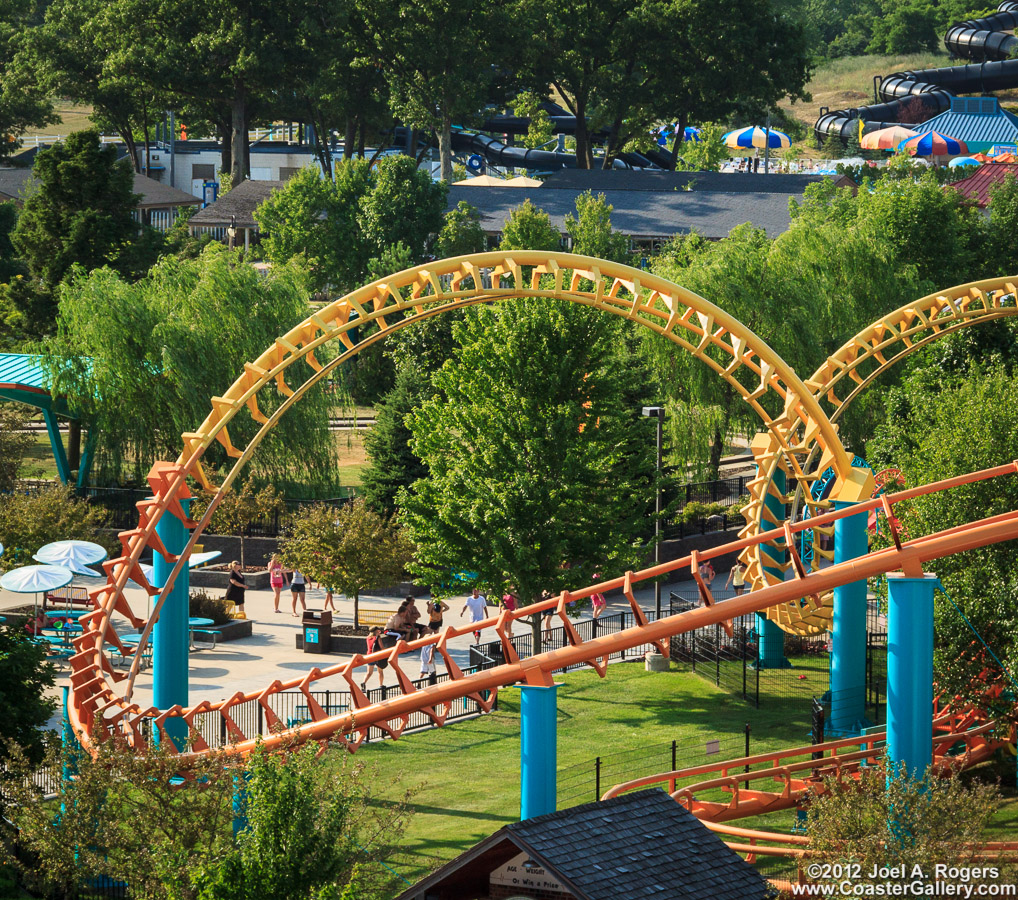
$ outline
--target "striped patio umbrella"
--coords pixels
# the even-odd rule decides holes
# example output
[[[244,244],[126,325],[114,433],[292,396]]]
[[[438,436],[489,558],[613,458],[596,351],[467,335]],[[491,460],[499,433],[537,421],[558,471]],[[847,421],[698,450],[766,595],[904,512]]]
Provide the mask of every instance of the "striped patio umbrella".
[[[965,142],[935,131],[918,135],[901,142],[897,149],[910,155],[923,157],[936,156],[953,156],[968,153],[968,148]]]
[[[694,126],[686,126],[684,129],[684,141],[700,141],[700,129]]]
[[[791,141],[787,134],[771,129],[767,131],[758,127],[749,127],[726,133],[723,137],[724,142],[729,148],[736,149],[767,148],[774,149],[787,148],[791,146]]]
[[[877,150],[895,150],[901,142],[915,136],[916,132],[902,126],[897,125],[870,132],[864,135],[860,143],[864,149]]]

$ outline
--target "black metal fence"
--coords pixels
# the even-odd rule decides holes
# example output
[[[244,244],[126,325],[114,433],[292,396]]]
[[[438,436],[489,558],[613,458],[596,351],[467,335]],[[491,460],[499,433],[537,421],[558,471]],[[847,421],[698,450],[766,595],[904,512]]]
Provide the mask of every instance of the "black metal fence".
[[[670,645],[672,659],[690,664],[693,671],[729,693],[738,696],[757,707],[774,702],[785,704],[798,701],[805,707],[816,697],[823,697],[830,709],[830,634],[810,635],[784,634],[784,656],[790,664],[787,668],[764,668],[760,667],[756,614],[749,614],[732,619],[732,636],[719,624],[673,636]],[[875,603],[871,602],[867,614],[866,717],[875,724],[884,720],[886,696],[886,620]],[[699,592],[693,584],[687,587],[681,585],[671,591],[670,611],[673,615],[699,605]],[[723,602],[735,595],[733,591],[719,589],[711,591],[716,602]]]
[[[138,522],[137,503],[151,496],[151,491],[130,488],[85,487],[77,489],[78,495],[95,505],[102,507],[108,514],[108,526],[120,530],[133,528]],[[353,495],[316,500],[312,499],[287,499],[283,501],[284,509],[276,511],[270,516],[252,519],[241,530],[245,537],[278,537],[287,528],[293,517],[303,509],[318,504],[339,507],[352,502]],[[219,534],[211,525],[206,530],[206,534]]]
[[[740,757],[750,753],[750,728],[748,724],[742,733],[727,733],[705,740],[674,740],[624,752],[598,756],[589,761],[559,769],[557,773],[557,808],[562,809],[600,799],[605,791],[617,784],[647,776],[707,764],[713,761]]]
[[[595,618],[572,623],[578,636],[585,641],[601,636],[612,634],[634,627],[636,623],[632,611],[623,611]],[[478,669],[486,669],[505,664],[504,649],[501,641],[497,640],[470,647],[470,664]],[[542,632],[541,652],[564,648],[571,645],[565,627],[559,626]],[[534,655],[533,634],[529,632],[512,636],[511,643],[519,658],[523,659]],[[634,661],[642,659],[647,652],[655,649],[653,644],[645,644],[609,655],[609,662],[622,661]],[[563,672],[585,668],[588,664],[580,663],[564,668]],[[653,621],[655,613],[649,612],[647,617]]]
[[[664,490],[664,497],[667,508],[673,508],[677,511],[661,525],[664,539],[681,539],[688,535],[718,532],[742,525],[744,521],[740,511],[740,503],[748,492],[747,486],[751,476],[739,476],[708,481],[675,485]]]

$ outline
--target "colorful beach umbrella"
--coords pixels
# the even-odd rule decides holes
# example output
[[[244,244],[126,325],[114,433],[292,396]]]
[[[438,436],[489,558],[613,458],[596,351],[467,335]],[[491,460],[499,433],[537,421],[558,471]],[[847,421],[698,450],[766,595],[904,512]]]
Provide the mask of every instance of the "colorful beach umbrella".
[[[870,132],[864,135],[860,143],[864,149],[877,150],[895,150],[900,143],[916,135],[916,132],[901,125],[896,125]]]
[[[923,157],[936,156],[954,156],[968,153],[968,148],[965,142],[935,131],[924,133],[901,142],[897,149],[910,155]]]
[[[724,142],[729,148],[738,149],[765,148],[776,149],[787,148],[791,146],[791,141],[788,135],[773,129],[767,130],[757,127],[748,127],[726,133],[723,137]]]

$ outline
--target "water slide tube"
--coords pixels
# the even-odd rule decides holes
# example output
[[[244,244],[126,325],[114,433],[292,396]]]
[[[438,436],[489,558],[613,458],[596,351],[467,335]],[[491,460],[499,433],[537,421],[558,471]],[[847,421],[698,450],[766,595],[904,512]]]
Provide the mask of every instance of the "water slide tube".
[[[1018,0],[1004,0],[993,16],[961,22],[951,27],[945,35],[945,45],[951,56],[980,61],[970,64],[894,73],[882,78],[876,92],[882,102],[867,106],[831,111],[822,110],[813,130],[820,139],[836,138],[847,141],[857,127],[854,120],[861,119],[866,123],[866,131],[902,124],[916,124],[900,119],[906,104],[921,103],[927,118],[949,109],[953,95],[969,93],[985,94],[1018,86],[1018,59],[1008,58],[1018,52],[1018,37],[1007,32],[1018,27]]]

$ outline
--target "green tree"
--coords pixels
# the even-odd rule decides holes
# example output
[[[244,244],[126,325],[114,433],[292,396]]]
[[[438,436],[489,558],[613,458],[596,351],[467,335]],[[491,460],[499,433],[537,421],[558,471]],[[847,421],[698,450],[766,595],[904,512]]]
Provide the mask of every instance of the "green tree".
[[[1007,275],[1018,271],[1018,178],[1008,174],[1001,182],[990,187],[990,233],[985,245],[996,258],[990,262],[990,266],[996,274]]]
[[[315,288],[331,287],[345,292],[371,279],[373,271],[382,276],[422,260],[432,237],[442,229],[446,187],[436,184],[407,157],[391,157],[381,160],[374,169],[362,160],[348,160],[336,166],[335,183],[322,179],[315,169],[308,167],[265,201],[256,212],[256,220],[267,233],[264,244],[267,257],[278,265],[300,256],[308,263]],[[403,251],[393,249],[402,244]]]
[[[271,484],[258,489],[248,481],[228,490],[212,514],[209,525],[209,533],[240,536],[240,561],[243,569],[246,565],[244,540],[252,522],[269,520],[286,510],[284,499]],[[215,494],[199,490],[189,512],[194,520],[203,516]]]
[[[197,875],[198,900],[259,900],[270,897],[286,900],[336,900],[351,879],[357,878],[360,898],[378,900],[388,878],[364,879],[365,867],[353,861],[368,856],[361,849],[362,830],[356,827],[358,814],[364,801],[362,787],[349,772],[338,778],[317,760],[314,746],[304,746],[285,757],[259,750],[251,756],[245,775],[244,802],[247,823],[234,844],[219,861],[206,861]],[[395,845],[400,829],[397,822],[396,827],[385,838],[391,848]]]
[[[577,217],[568,212],[565,217],[564,227],[572,242],[571,252],[583,255],[629,264],[633,258],[629,248],[630,240],[627,235],[613,230],[610,217],[613,207],[605,199],[604,194],[600,194],[595,198],[590,190],[576,197]]]
[[[636,421],[640,411],[628,401],[628,349],[619,320],[574,305],[533,300],[480,308],[455,326],[459,348],[433,379],[437,394],[408,417],[413,435],[412,448],[426,465],[429,475],[399,494],[398,503],[419,551],[414,570],[423,573],[436,567],[478,572],[478,583],[499,594],[512,584],[524,605],[535,602],[545,588],[554,592],[586,583],[596,571],[610,578],[643,559],[648,495],[653,466],[649,446]],[[540,616],[531,616],[536,648],[540,643]]]
[[[543,104],[542,100],[535,92],[525,91],[520,93],[514,98],[512,106],[513,111],[516,116],[529,118],[528,130],[523,139],[524,146],[530,149],[536,149],[542,147],[554,138],[554,126]]]
[[[1018,368],[1018,336],[1014,327],[992,324],[996,337],[986,332],[951,336],[919,353],[899,386],[888,393],[883,418],[865,450],[875,466],[900,467],[910,487],[1009,462],[1018,436],[1016,372]],[[997,665],[972,645],[975,640],[963,614],[1011,672],[1018,671],[1018,644],[1016,640],[1018,587],[1013,546],[1004,542],[937,560],[935,570],[948,595],[936,595],[937,639],[935,658],[938,683],[965,696],[983,693],[981,673],[987,667],[995,671]],[[980,482],[914,499],[896,511],[912,535],[949,528],[1014,509],[1018,501],[1018,490],[1010,478]]]
[[[396,510],[396,497],[400,488],[407,487],[426,475],[426,468],[410,447],[411,432],[406,419],[431,393],[428,377],[416,366],[406,366],[398,370],[394,387],[375,408],[375,425],[365,434],[364,444],[369,463],[362,475],[361,490],[367,505],[378,512],[389,515]]]
[[[16,64],[16,58],[39,7],[31,0],[5,0],[0,9],[0,159],[6,159],[20,147],[20,138],[28,128],[45,126],[56,121],[46,88],[39,78],[37,73]]]
[[[85,540],[94,542],[111,549],[118,545],[102,530],[107,518],[105,511],[75,497],[72,488],[55,484],[44,487],[36,492],[18,492],[0,495],[0,543],[6,548],[0,559],[0,571],[7,571],[22,565],[33,564],[32,555],[44,544],[60,540]]]
[[[504,226],[499,247],[503,250],[536,250],[557,251],[561,249],[561,236],[552,224],[549,215],[528,200],[512,210]]]
[[[682,168],[695,171],[718,172],[722,163],[730,157],[729,149],[723,140],[724,128],[716,123],[706,123],[699,126],[699,139],[695,141],[684,141],[678,149],[678,154],[681,158]]]
[[[133,179],[129,166],[117,162],[113,145],[101,146],[97,131],[74,133],[64,142],[38,153],[32,171],[39,184],[26,201],[11,237],[14,246],[26,264],[36,296],[13,292],[9,299],[15,303],[32,303],[31,309],[20,309],[30,320],[30,326],[40,334],[48,331],[54,318],[57,286],[75,264],[89,270],[108,265],[126,273],[135,270],[139,261],[132,245],[139,233],[139,227],[133,218],[139,199],[132,191]]]
[[[956,774],[947,778],[931,771],[914,778],[901,771],[888,774],[887,762],[877,766],[859,768],[859,780],[827,776],[809,798],[807,826],[811,856],[821,862],[859,865],[859,875],[851,881],[860,888],[889,882],[885,875],[872,875],[882,867],[904,867],[903,887],[910,881],[914,865],[927,873],[925,881],[932,886],[936,865],[987,867],[987,863],[978,848],[1001,800],[997,788]],[[1006,874],[996,877],[975,876],[968,884],[1000,884],[1009,880]]]
[[[451,136],[453,124],[475,115],[483,107],[497,72],[487,61],[498,56],[503,47],[513,43],[516,19],[504,4],[479,4],[463,0],[439,0],[427,5],[409,4],[401,0],[374,0],[358,4],[365,36],[377,64],[384,73],[390,89],[389,104],[394,114],[407,125],[437,133],[442,180],[448,183],[453,179]]]
[[[47,662],[45,649],[31,639],[21,628],[0,626],[0,701],[6,713],[0,719],[0,788],[0,814],[5,814],[9,772],[8,765],[12,758],[12,747],[18,747],[15,756],[22,756],[29,765],[38,766],[44,758],[46,734],[43,730],[56,706],[56,702],[46,696],[46,691],[54,685],[55,675],[52,665]]]
[[[0,497],[13,491],[26,454],[33,441],[32,435],[25,430],[29,421],[21,406],[0,402]]]
[[[409,249],[412,259],[422,261],[432,237],[440,232],[443,226],[447,192],[447,186],[432,180],[428,173],[418,168],[411,157],[401,155],[388,157],[378,162],[374,186],[364,199],[358,214],[358,223],[373,251],[372,256],[379,256],[396,242],[401,242]]]
[[[482,252],[486,245],[486,236],[480,224],[481,217],[477,209],[465,201],[460,200],[456,207],[445,214],[445,222],[435,243],[435,252],[439,259]]]
[[[371,252],[357,221],[358,211],[373,186],[374,178],[369,166],[363,161],[351,160],[337,166],[335,182],[324,179],[314,167],[308,166],[288,181],[282,190],[273,192],[257,209],[255,217],[263,234],[262,246],[267,259],[278,265],[301,255],[307,265],[313,286],[319,290],[331,285],[343,289],[355,286],[363,277]]]
[[[56,771],[64,762],[77,770],[74,778],[61,782],[59,817],[28,779],[15,779],[10,814],[26,853],[18,864],[26,881],[46,896],[70,896],[88,879],[103,877],[130,883],[132,896],[161,900],[220,900],[239,897],[336,898],[353,879],[365,888],[357,900],[380,900],[393,892],[392,876],[377,863],[396,854],[407,817],[406,799],[382,806],[373,805],[366,780],[355,770],[315,759],[315,747],[284,746],[278,754],[259,745],[243,765],[228,751],[208,752],[190,761],[183,773],[179,755],[164,744],[149,746],[143,755],[117,741],[99,742],[95,757],[70,748],[62,759],[55,741],[46,763]],[[248,825],[235,840],[230,832],[237,785],[246,778],[244,806]],[[23,755],[12,763],[18,776],[33,769]]]
[[[307,285],[297,263],[276,267],[266,279],[220,245],[209,245],[198,259],[164,258],[144,279],[132,285],[108,269],[77,277],[62,289],[56,336],[48,345],[47,365],[55,392],[63,394],[97,436],[93,469],[97,483],[142,482],[154,460],[175,457],[179,450],[179,434],[191,430],[208,415],[209,398],[221,395],[250,361],[307,315]],[[253,478],[280,483],[293,476],[307,485],[309,474],[327,484],[335,483],[335,451],[327,423],[331,402],[322,386],[314,388],[287,414],[286,427],[269,432],[252,462]],[[261,426],[249,417],[237,417],[228,429],[235,446],[245,446]],[[225,450],[210,448],[202,461],[212,472],[229,461]],[[268,416],[283,399],[265,391],[259,396],[260,409]],[[285,376],[298,384],[311,375],[311,367],[299,362]]]
[[[280,545],[280,553],[284,565],[297,570],[331,590],[341,592],[354,601],[354,625],[359,627],[359,595],[364,588],[388,586],[400,581],[413,554],[413,545],[398,522],[374,512],[360,499],[338,510],[329,506],[315,505],[301,513]]]
[[[71,134],[66,141],[38,153],[32,170],[39,186],[27,199],[12,236],[14,245],[25,261],[32,276],[52,291],[73,265],[78,264],[88,271],[108,264],[121,268],[127,260],[126,251],[139,228],[131,215],[136,211],[139,197],[133,193],[133,179],[129,167],[117,162],[115,149],[112,145],[102,146],[96,130]]]
[[[872,19],[872,38],[865,52],[870,53],[902,54],[937,50],[939,44],[938,17],[933,4],[919,0],[904,2],[895,1],[883,3],[883,12]]]

